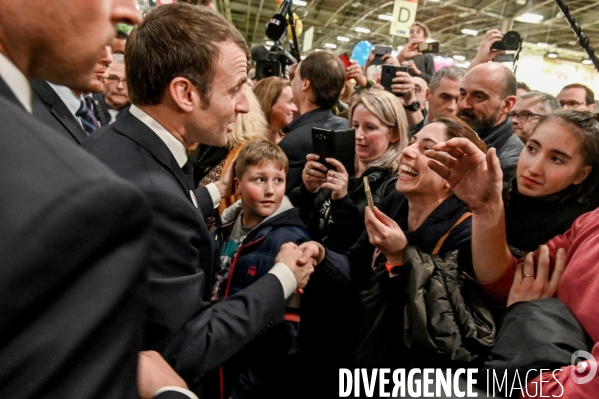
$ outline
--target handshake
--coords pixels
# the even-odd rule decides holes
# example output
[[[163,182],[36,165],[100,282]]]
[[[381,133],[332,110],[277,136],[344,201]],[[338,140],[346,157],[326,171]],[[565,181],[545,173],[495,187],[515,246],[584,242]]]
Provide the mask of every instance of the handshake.
[[[282,245],[280,250],[275,259],[275,263],[280,262],[284,263],[293,273],[297,282],[297,288],[304,288],[309,280],[310,275],[314,272],[314,267],[321,263],[325,255],[325,250],[322,245],[314,241],[309,241],[298,245],[290,242]]]

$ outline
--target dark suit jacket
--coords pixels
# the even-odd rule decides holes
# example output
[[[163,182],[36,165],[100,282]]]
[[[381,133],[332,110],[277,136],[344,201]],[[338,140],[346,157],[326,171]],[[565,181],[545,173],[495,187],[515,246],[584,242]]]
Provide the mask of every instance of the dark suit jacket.
[[[141,192],[131,184],[121,179],[84,150],[29,114],[2,95],[0,102],[0,318],[0,396],[13,399],[36,398],[137,398],[136,376],[137,354],[142,342],[141,326],[145,309],[147,252],[150,241],[150,212]]]
[[[347,119],[335,116],[330,109],[318,109],[308,112],[293,120],[289,126],[289,133],[280,141],[279,146],[283,149],[289,160],[289,171],[287,175],[286,186],[286,192],[289,193],[296,187],[300,186],[302,182],[301,175],[306,163],[306,155],[313,152],[312,147],[312,127],[320,127],[333,130],[340,129],[345,129],[349,127],[349,123]]]
[[[81,144],[87,137],[81,125],[52,87],[44,80],[38,80],[31,81],[32,93],[32,100],[33,114],[39,119],[77,144]]]
[[[211,306],[208,302],[216,254],[201,211],[193,205],[190,193],[194,184],[184,174],[167,146],[154,132],[126,110],[124,115],[115,122],[90,136],[84,147],[112,168],[118,174],[136,184],[146,195],[153,209],[153,219],[157,232],[153,240],[150,265],[150,308],[146,331],[146,348],[158,350],[191,387],[197,387],[196,381],[210,370],[221,364],[265,328],[283,320],[285,304],[282,285],[274,275],[268,274],[246,289]]]
[[[96,118],[99,122],[101,126],[105,126],[109,124],[110,120],[110,115],[108,111],[109,106],[106,104],[103,93],[93,93],[92,96],[94,108],[94,114]]]

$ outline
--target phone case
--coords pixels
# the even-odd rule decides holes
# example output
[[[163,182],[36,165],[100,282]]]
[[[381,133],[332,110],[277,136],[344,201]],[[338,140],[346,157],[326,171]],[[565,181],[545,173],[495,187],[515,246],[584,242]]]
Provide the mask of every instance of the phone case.
[[[391,92],[391,86],[393,83],[392,79],[396,77],[396,72],[400,71],[403,72],[408,72],[407,67],[386,64],[382,66],[381,79],[381,84],[387,91]]]
[[[334,158],[342,163],[350,176],[355,175],[355,129],[332,130],[315,127],[312,130],[312,137],[313,153],[319,155],[320,158],[318,162],[323,164],[326,168],[336,170],[333,166],[325,162],[325,158]]]
[[[368,206],[372,209],[374,206],[374,204],[370,187],[369,183],[368,176],[364,176],[363,178],[364,188],[367,200]]]

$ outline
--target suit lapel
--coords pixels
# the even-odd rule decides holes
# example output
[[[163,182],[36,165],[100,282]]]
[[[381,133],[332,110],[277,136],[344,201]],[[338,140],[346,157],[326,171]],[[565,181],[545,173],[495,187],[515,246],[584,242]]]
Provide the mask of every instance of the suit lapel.
[[[99,122],[102,127],[108,125],[110,120],[110,116],[108,112],[107,105],[104,99],[104,95],[101,93],[95,93],[92,95],[94,107],[94,113]]]
[[[186,177],[170,150],[157,134],[146,125],[130,113],[128,109],[122,113],[120,118],[111,125],[117,131],[133,140],[153,155],[158,162],[173,175],[180,185],[184,193],[194,204],[198,203],[192,195],[193,187],[190,186]]]
[[[74,139],[80,144],[84,141],[87,137],[81,125],[70,111],[56,92],[45,80],[35,80],[30,84],[33,90],[47,107],[52,115],[56,118]]]

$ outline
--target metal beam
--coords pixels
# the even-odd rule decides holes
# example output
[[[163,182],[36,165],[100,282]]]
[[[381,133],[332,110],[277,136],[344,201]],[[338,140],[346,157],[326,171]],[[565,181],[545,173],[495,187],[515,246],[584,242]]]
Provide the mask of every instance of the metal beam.
[[[255,39],[256,33],[258,26],[260,18],[260,17],[264,3],[264,0],[260,0],[260,3],[257,15],[256,14],[256,18],[254,28],[252,35],[252,39],[247,41],[251,43],[256,42]]]

